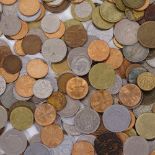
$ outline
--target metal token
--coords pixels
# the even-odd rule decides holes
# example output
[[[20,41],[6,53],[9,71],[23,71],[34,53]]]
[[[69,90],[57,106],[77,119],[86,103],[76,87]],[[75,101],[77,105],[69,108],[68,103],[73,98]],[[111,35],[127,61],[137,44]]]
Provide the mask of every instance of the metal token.
[[[2,106],[0,106],[0,129],[1,129],[6,126],[8,118],[7,112],[5,108]]]
[[[104,125],[109,131],[114,132],[121,132],[127,129],[130,123],[131,119],[130,113],[129,113],[128,109],[121,105],[113,105],[109,107],[105,110],[105,111],[102,118],[103,120]]]
[[[87,108],[86,108],[82,110],[77,113],[75,117],[75,126],[79,132],[80,131],[81,133],[85,133],[88,134],[93,132],[96,131],[99,126],[100,122],[100,118],[98,114],[98,113],[91,109]]]
[[[1,76],[0,77],[0,96],[5,92],[6,88],[6,83],[5,79]]]

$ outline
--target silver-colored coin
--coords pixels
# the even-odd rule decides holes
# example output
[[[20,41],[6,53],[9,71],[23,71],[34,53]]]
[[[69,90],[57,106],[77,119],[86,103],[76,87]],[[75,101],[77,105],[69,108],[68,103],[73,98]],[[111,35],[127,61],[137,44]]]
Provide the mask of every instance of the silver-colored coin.
[[[147,62],[145,62],[141,65],[150,72],[155,75],[155,68],[150,66]]]
[[[10,84],[8,84],[5,91],[1,97],[0,98],[1,102],[4,107],[9,108],[16,102],[17,102],[17,99],[14,97],[13,92],[14,84],[12,83]]]
[[[59,19],[56,15],[52,14],[49,14],[45,16],[44,17],[41,21],[41,26],[44,32],[50,33],[54,33],[55,32],[59,29],[60,25],[60,23],[61,23]]]
[[[80,107],[80,101],[79,100],[75,100],[71,98],[68,96],[66,96],[67,102],[67,103],[64,109],[58,112],[58,114],[62,117],[71,117],[75,115],[78,111]]]
[[[36,96],[32,96],[30,100],[32,102],[35,104],[39,104],[45,101],[44,100],[44,99],[37,98]]]
[[[146,60],[146,61],[150,66],[155,68],[155,58],[151,58],[153,59]]]
[[[89,35],[87,40],[83,47],[88,48],[89,45],[92,41],[100,39],[98,37],[91,35]]]
[[[51,77],[49,73],[46,77],[46,79],[50,81],[53,88],[54,93],[55,92],[58,91],[58,87],[56,78],[52,76]],[[49,70],[49,72],[50,72],[50,71]]]
[[[18,17],[22,20],[26,22],[32,22],[36,20],[41,14],[41,8],[35,15],[31,16],[25,16],[18,11],[17,10]]]
[[[53,88],[50,82],[51,81],[49,81],[45,79],[41,79],[37,80],[33,87],[33,92],[35,96],[39,98],[44,99],[48,97],[52,94]]]
[[[2,106],[0,106],[0,129],[1,129],[6,126],[8,118],[8,115],[6,109]]]
[[[76,129],[75,125],[71,125],[69,124],[63,123],[63,127],[67,134],[73,136],[77,136],[81,134],[81,132]]]
[[[40,134],[36,134],[33,136],[32,137],[29,141],[30,145],[34,143],[40,143],[41,141]]]
[[[7,15],[2,15],[1,18],[0,25],[0,29],[3,33],[4,35],[11,36],[16,34],[20,31],[21,27],[21,22],[17,17],[12,15],[6,16]]]
[[[127,108],[121,105],[113,105],[109,107],[108,107],[103,114],[102,120],[103,120],[104,125],[109,131],[114,132],[121,132],[127,129],[130,124],[131,118],[129,111]]]
[[[15,155],[23,153],[27,146],[27,141],[26,136],[22,133],[24,132],[17,131],[19,130],[12,129],[10,130],[9,130],[1,136],[0,145],[2,149],[3,149],[5,153],[11,155]]]
[[[53,149],[54,153],[54,155],[71,155],[73,145],[75,142],[75,138],[74,137],[69,135],[65,135],[64,138],[63,142],[57,147]]]
[[[89,108],[85,108],[83,109],[76,114],[75,119],[75,125],[76,129],[82,133],[89,134],[94,132],[98,129],[100,122],[100,118],[97,112]]]
[[[17,16],[18,4],[18,2],[13,3],[15,4],[9,5],[3,5],[3,14],[8,16],[11,15]]]
[[[93,146],[94,144],[94,142],[96,138],[96,136],[92,135],[80,135],[77,140],[77,142],[80,141],[86,141],[92,144]]]
[[[128,79],[129,83],[131,83],[136,84],[137,82],[137,77],[142,73],[148,71],[144,68],[142,67],[139,67],[132,69],[130,73],[129,74]]]
[[[149,49],[144,47],[139,43],[135,43],[135,44],[127,46],[124,46],[123,49],[123,54],[127,60],[128,60],[135,63],[136,62],[140,62],[144,60],[145,60],[149,53]]]
[[[155,140],[151,141],[148,141],[149,146],[150,154],[155,150]]]
[[[94,35],[100,39],[101,40],[105,40],[103,41],[110,42],[108,41],[112,40],[113,36],[113,28],[112,28],[108,30],[102,30],[98,29],[91,23],[90,23],[87,30],[88,35]]]
[[[1,76],[0,77],[0,96],[5,92],[6,88],[6,83],[5,79]]]
[[[116,40],[120,43],[124,45],[130,45],[134,44],[138,42],[137,35],[138,30],[140,26],[139,25],[137,22],[131,21],[127,19],[123,19],[115,25],[114,33]]]
[[[50,153],[49,149],[44,145],[40,143],[34,143],[30,145],[29,145],[26,150],[25,149],[24,155],[52,155],[54,154]]]
[[[27,74],[27,70],[26,66],[27,68],[27,64],[31,59],[31,58],[27,56],[23,56],[25,57],[21,57],[22,64],[22,68],[20,72],[20,75]]]
[[[43,43],[42,50],[43,57],[47,60],[46,61],[53,63],[59,62],[63,60],[65,57],[67,53],[67,49],[66,45],[64,41],[60,39],[49,39],[47,40]]]
[[[119,93],[120,90],[122,86],[122,78],[118,75],[116,75],[115,78],[115,82],[113,86],[108,89],[107,89],[111,94],[115,94]]]
[[[74,122],[75,116],[71,117],[61,117],[62,122],[66,124],[72,125],[76,124]]]
[[[124,154],[127,155],[148,155],[149,153],[149,145],[147,141],[142,137],[138,136],[131,136],[133,137],[129,137],[125,142],[123,149]]]

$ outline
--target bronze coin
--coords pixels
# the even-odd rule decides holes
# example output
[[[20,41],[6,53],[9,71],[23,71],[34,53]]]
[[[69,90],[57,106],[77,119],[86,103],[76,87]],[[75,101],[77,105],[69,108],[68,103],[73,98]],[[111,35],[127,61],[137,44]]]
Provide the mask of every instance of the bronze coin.
[[[150,6],[146,9],[145,14],[144,16],[146,21],[155,21],[155,4],[154,3],[150,5],[148,5]]]
[[[6,57],[5,58],[3,62],[3,68],[9,73],[13,74],[17,73],[21,70],[22,66],[22,62],[18,56],[14,55],[9,55]]]
[[[25,54],[30,54],[31,55],[39,53],[41,50],[42,45],[42,41],[41,41],[40,37],[39,37],[36,35],[28,35],[25,37],[24,38],[22,42],[22,47],[24,51]]]
[[[83,46],[86,42],[88,37],[87,34],[87,33],[84,27],[79,25],[75,25],[71,26],[65,31],[64,38],[65,41],[68,46],[74,48]]]
[[[10,49],[9,46],[0,46],[0,67],[2,67],[3,62],[6,56],[10,55],[11,54],[12,54]]]
[[[108,131],[104,133],[96,138],[94,144],[95,150],[98,155],[122,155],[123,149],[123,144],[116,134],[117,133],[113,133]]]

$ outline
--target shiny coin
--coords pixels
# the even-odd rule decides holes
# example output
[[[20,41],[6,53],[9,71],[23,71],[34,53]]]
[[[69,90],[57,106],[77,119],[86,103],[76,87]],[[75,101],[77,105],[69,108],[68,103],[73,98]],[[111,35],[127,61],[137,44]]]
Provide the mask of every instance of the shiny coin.
[[[6,88],[6,83],[5,79],[1,76],[0,77],[0,96],[5,92]]]
[[[82,110],[77,113],[75,117],[75,126],[78,130],[79,131],[82,133],[84,133],[88,134],[93,132],[96,131],[99,126],[100,122],[100,118],[98,114],[98,113],[93,110],[86,108]]]
[[[2,106],[0,106],[0,129],[1,129],[6,126],[8,118],[7,112],[5,108]]]

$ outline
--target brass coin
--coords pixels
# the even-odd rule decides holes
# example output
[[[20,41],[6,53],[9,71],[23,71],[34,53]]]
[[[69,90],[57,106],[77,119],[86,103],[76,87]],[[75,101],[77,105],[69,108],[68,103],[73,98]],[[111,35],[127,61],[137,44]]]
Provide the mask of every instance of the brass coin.
[[[129,137],[136,136],[137,136],[137,133],[135,129],[133,128],[131,129],[123,132],[126,133]]]
[[[53,105],[56,110],[59,111],[63,109],[66,105],[67,101],[65,95],[63,93],[59,92],[53,92],[51,96],[49,96],[48,101],[49,104]]]
[[[99,63],[95,65],[91,68],[91,69],[89,73],[89,81],[92,86],[97,89],[105,89],[109,88],[114,84],[115,80],[115,73],[111,65],[104,63]]]
[[[145,2],[145,0],[135,0],[137,1],[133,0],[123,0],[123,2],[127,7],[135,9],[139,8],[143,6]]]
[[[83,26],[83,24],[79,21],[75,19],[71,19],[67,20],[64,22],[65,26],[66,29],[70,27],[70,26],[77,25]]]
[[[123,0],[114,0],[115,2],[116,7],[120,10],[123,11],[125,11],[126,7],[123,2]]]
[[[155,75],[151,74],[153,73],[147,72],[143,72],[145,73],[140,74],[137,79],[137,83],[140,88],[145,91],[149,91],[155,88]]]

